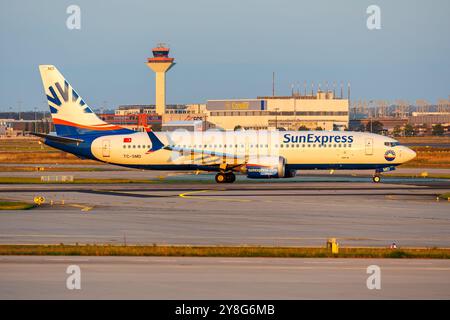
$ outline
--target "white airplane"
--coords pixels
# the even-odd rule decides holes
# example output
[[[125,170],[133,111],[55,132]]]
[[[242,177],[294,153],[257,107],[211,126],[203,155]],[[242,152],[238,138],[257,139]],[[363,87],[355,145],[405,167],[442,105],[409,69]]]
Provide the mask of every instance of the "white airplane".
[[[41,65],[39,67],[45,91],[56,130],[56,134],[33,133],[42,138],[45,144],[75,155],[79,157],[127,167],[152,170],[188,170],[217,172],[215,179],[217,183],[230,183],[235,181],[235,173],[245,174],[249,178],[258,178],[262,179],[295,177],[297,170],[323,169],[332,170],[345,169],[349,170],[374,169],[373,182],[380,182],[380,173],[393,170],[397,166],[414,158],[417,153],[391,138],[370,133],[338,131],[249,131],[165,132],[138,132],[104,122],[94,113],[81,97],[68,83],[53,65]]]

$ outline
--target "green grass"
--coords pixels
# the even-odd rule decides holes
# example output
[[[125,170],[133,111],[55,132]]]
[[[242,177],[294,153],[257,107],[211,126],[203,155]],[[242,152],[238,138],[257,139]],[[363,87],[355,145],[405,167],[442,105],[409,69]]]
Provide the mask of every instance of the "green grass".
[[[59,181],[41,182],[41,178],[29,177],[0,177],[0,184],[116,184],[139,183],[150,183],[154,182],[147,179],[98,179],[82,178],[76,179],[72,182],[63,182]]]
[[[339,254],[332,254],[324,248],[276,247],[252,247],[242,246],[238,247],[206,246],[139,246],[101,245],[0,245],[0,255],[45,255],[78,256],[179,256],[202,257],[269,257],[292,258],[326,258],[330,257],[343,258],[407,258],[450,259],[450,249],[428,248],[430,249],[410,248],[393,249],[381,248],[341,248]]]
[[[24,202],[4,201],[0,201],[0,210],[27,210],[32,208],[36,206],[33,204],[28,203]]]
[[[112,168],[90,167],[65,167],[37,166],[39,165],[31,166],[17,166],[11,165],[13,166],[0,166],[0,172],[34,172],[38,171],[44,174],[47,172],[95,172],[118,171],[127,171],[127,169],[119,168],[121,167],[116,168]]]
[[[449,192],[439,195],[439,198],[447,200],[450,200],[450,192]]]
[[[444,179],[450,179],[450,174],[431,174],[427,173],[427,174],[422,176],[421,174],[412,174],[392,173],[387,173],[386,176],[389,177],[396,177],[415,178],[425,178]]]

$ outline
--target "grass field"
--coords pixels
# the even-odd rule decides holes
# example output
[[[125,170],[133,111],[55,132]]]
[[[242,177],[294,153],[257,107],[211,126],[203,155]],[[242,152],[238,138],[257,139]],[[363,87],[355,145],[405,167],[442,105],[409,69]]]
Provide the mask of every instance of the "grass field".
[[[76,256],[180,256],[203,257],[268,257],[291,258],[325,258],[329,257],[348,258],[391,258],[450,259],[450,249],[434,248],[401,248],[397,249],[379,248],[341,248],[338,254],[333,254],[325,248],[275,247],[239,247],[205,246],[127,246],[105,245],[64,245],[0,245],[0,255],[53,255]]]
[[[411,161],[401,166],[404,167],[412,167],[435,168],[450,168],[450,148],[444,148],[422,147],[410,147],[417,153],[417,157]]]
[[[0,201],[0,210],[27,210],[32,208],[36,206],[33,204],[28,203],[24,202],[8,201]]]
[[[5,138],[0,140],[0,163],[10,163],[33,164],[51,163],[53,164],[57,163],[72,164],[102,164],[98,162],[89,160],[82,160],[73,155],[60,151],[43,144],[40,144],[38,139],[33,138],[25,139],[13,139]]]
[[[0,177],[0,184],[42,184],[40,183],[49,184],[115,184],[138,183],[150,183],[155,182],[148,179],[99,179],[91,178],[93,179],[86,178],[82,178],[76,179],[72,182],[66,181],[59,181],[41,182],[41,178],[27,177]]]
[[[444,179],[450,179],[450,174],[432,174],[425,172],[418,174],[412,174],[392,173],[390,172],[385,175],[385,176],[390,177],[409,178],[425,178]]]
[[[419,137],[415,136],[417,137],[395,137],[395,139],[404,144],[412,144],[412,145],[416,143],[419,144],[429,143],[430,144],[450,144],[450,137],[440,136],[435,136]]]
[[[446,200],[449,200],[450,202],[450,192],[446,193],[439,195],[439,198]]]

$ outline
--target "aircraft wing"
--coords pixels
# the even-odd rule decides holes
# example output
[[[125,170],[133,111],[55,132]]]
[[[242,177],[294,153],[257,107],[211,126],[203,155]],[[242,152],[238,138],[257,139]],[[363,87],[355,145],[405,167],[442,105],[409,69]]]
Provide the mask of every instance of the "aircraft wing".
[[[208,150],[201,149],[183,148],[178,147],[165,146],[163,149],[177,152],[185,154],[190,154],[192,153],[198,155],[206,155],[210,156],[223,157],[240,159],[245,160],[246,157],[243,155],[239,155],[231,153],[226,153]]]

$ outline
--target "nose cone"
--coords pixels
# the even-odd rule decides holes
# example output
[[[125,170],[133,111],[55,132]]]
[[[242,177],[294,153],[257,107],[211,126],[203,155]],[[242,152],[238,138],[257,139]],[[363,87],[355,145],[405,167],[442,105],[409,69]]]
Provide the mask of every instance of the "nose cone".
[[[405,148],[404,153],[403,151],[404,157],[404,162],[410,161],[414,159],[417,155],[416,152],[408,148]]]

